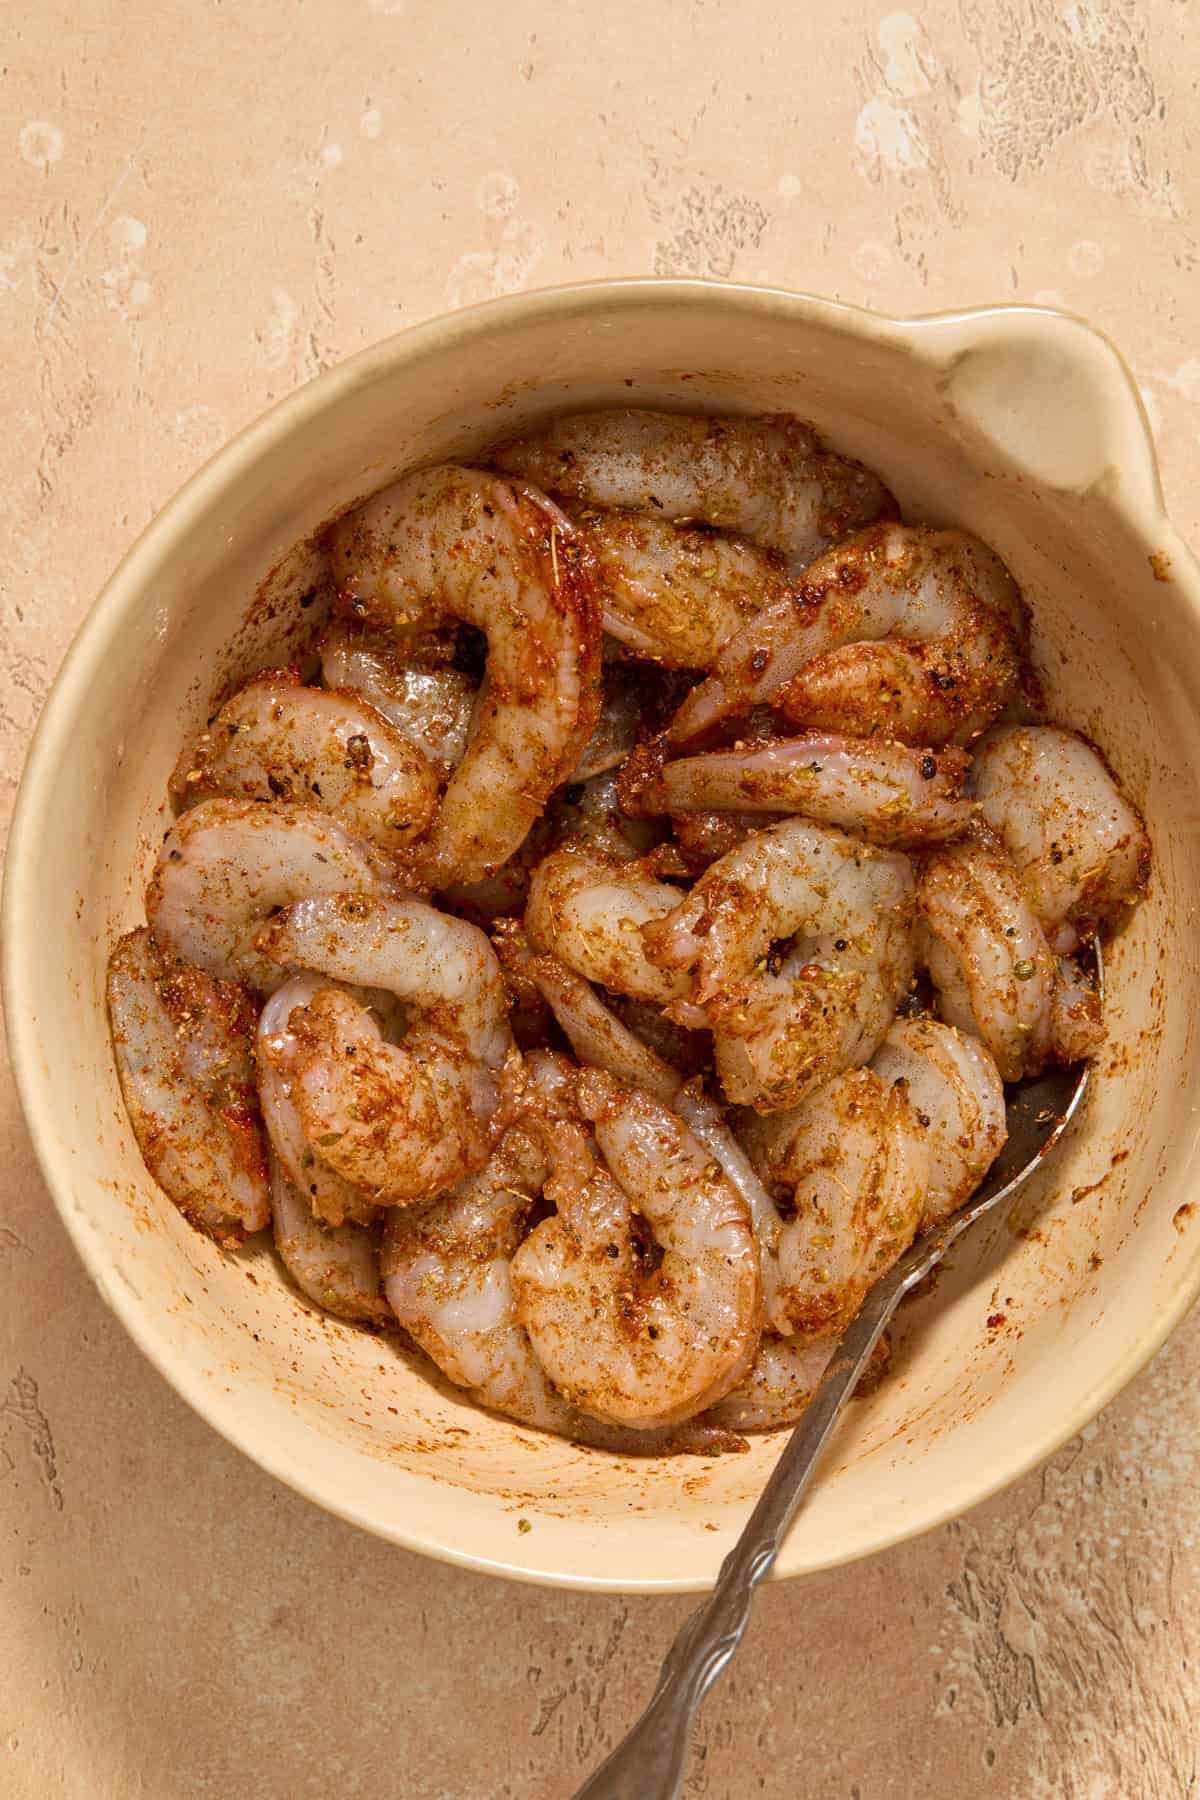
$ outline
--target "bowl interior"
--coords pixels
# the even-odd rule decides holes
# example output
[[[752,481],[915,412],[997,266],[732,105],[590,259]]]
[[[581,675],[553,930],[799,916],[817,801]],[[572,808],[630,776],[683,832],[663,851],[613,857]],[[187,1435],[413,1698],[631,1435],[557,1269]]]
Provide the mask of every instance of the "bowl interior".
[[[1018,311],[901,326],[782,296],[686,285],[629,284],[500,303],[398,338],[304,389],[222,453],[162,515],[119,571],[73,652],[38,734],[14,835],[8,898],[8,997],[23,1098],[56,1199],[100,1288],[161,1368],[210,1420],[261,1462],[339,1513],[416,1548],[533,1578],[620,1588],[701,1586],[711,1579],[779,1449],[769,1437],[740,1458],[625,1462],[537,1436],[467,1407],[425,1364],[300,1302],[262,1245],[228,1257],[187,1227],[146,1176],[125,1117],[108,1043],[103,997],[105,960],[116,935],[142,919],[142,887],[167,820],[165,781],[182,742],[230,679],[293,654],[321,607],[310,538],[323,522],[415,461],[458,457],[558,409],[632,403],[686,410],[793,411],[884,473],[909,516],[971,527],[1007,559],[1034,608],[1036,650],[1054,715],[1093,735],[1150,821],[1156,860],[1152,891],[1110,953],[1109,1045],[1082,1120],[1012,1215],[967,1241],[929,1294],[902,1312],[893,1377],[851,1410],[780,1562],[784,1574],[829,1564],[926,1527],[1011,1479],[1080,1425],[1147,1356],[1200,1284],[1200,1222],[1187,1213],[1198,1135],[1191,1033],[1198,1010],[1197,651],[1196,571],[1156,514],[1152,462],[1122,369],[1103,342],[1068,320]]]

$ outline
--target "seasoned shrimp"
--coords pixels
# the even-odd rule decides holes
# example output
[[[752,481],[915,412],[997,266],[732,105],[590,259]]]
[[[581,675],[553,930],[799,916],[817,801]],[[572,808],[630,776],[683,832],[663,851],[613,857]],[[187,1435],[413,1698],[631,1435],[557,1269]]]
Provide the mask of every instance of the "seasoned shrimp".
[[[286,1268],[299,1289],[325,1311],[350,1321],[384,1324],[392,1317],[379,1281],[379,1226],[348,1223],[333,1228],[313,1214],[307,1196],[289,1178],[277,1160],[272,1158],[271,1189],[275,1245]]]
[[[810,427],[787,415],[706,418],[631,409],[562,416],[539,433],[501,445],[490,458],[497,467],[564,498],[657,514],[671,521],[697,521],[734,532],[782,553],[793,569],[803,568],[834,540],[895,508],[889,492],[871,471],[828,450]]]
[[[380,896],[396,891],[390,865],[335,820],[309,807],[220,798],[203,801],[183,814],[165,838],[146,897],[147,918],[155,939],[169,959],[197,966],[220,978],[243,981],[267,993],[282,981],[281,972],[254,946],[259,929],[274,910],[304,897],[350,890]]]
[[[706,1415],[711,1421],[736,1431],[763,1431],[793,1423],[803,1415],[836,1347],[837,1337],[824,1334],[785,1336],[768,1331],[763,1334],[754,1364],[742,1382]]]
[[[699,811],[674,814],[671,819],[673,846],[680,858],[683,868],[691,875],[703,873],[710,865],[740,846],[752,835],[764,827],[762,815],[729,811]]]
[[[688,976],[658,966],[647,954],[640,927],[671,915],[681,902],[679,890],[642,872],[638,866],[598,854],[571,842],[541,861],[532,878],[524,925],[532,946],[553,953],[589,979],[621,993],[664,1004],[685,999],[691,986]]]
[[[710,867],[670,915],[643,928],[647,952],[663,969],[695,971],[690,1005],[700,1008],[713,1032],[717,1071],[728,1099],[768,1112],[794,1105],[824,1080],[869,1060],[885,1034],[912,976],[914,880],[904,856],[867,846],[831,828],[790,820],[756,834]],[[772,947],[790,939],[790,946],[779,953]]]
[[[917,891],[921,927],[917,945],[938,993],[938,1008],[945,1021],[982,1038],[993,1056],[1004,1081],[1013,1081],[1042,1069],[1051,1054],[1052,1004],[1057,969],[1045,935],[1012,863],[1000,848],[980,839],[966,841],[933,853],[924,862]]]
[[[676,1108],[720,1164],[750,1208],[760,1249],[765,1305],[765,1327],[753,1366],[734,1389],[704,1416],[703,1423],[735,1430],[763,1430],[794,1422],[803,1413],[856,1304],[854,1291],[873,1264],[869,1279],[878,1279],[907,1245],[898,1239],[913,1236],[907,1222],[897,1230],[900,1218],[919,1204],[913,1187],[922,1180],[922,1147],[913,1137],[902,1096],[892,1103],[877,1095],[868,1098],[866,1114],[849,1114],[850,1154],[844,1155],[835,1130],[824,1156],[818,1150],[815,1173],[818,1189],[824,1188],[835,1229],[808,1234],[803,1216],[805,1200],[801,1190],[795,1221],[785,1221],[758,1172],[716,1106],[690,1084],[679,1092]],[[811,1287],[812,1256],[840,1245],[843,1272],[852,1278],[840,1304],[828,1305],[833,1289],[823,1280],[816,1287],[838,1322],[825,1329],[792,1330],[791,1321]],[[808,1104],[795,1111],[798,1132],[784,1125],[781,1148],[794,1136],[800,1162],[818,1139],[822,1109]],[[882,1340],[856,1391],[861,1393],[878,1380],[890,1357],[890,1346]],[[825,1180],[831,1168],[861,1184],[858,1189]],[[773,1121],[753,1120],[752,1130],[771,1129]],[[790,1290],[786,1276],[799,1272],[799,1289]],[[895,1181],[896,1208],[890,1207],[888,1181]],[[865,1230],[855,1245],[854,1220]]]
[[[326,631],[319,644],[323,678],[329,689],[357,691],[445,776],[458,766],[466,751],[477,693],[476,684],[463,672],[446,664],[409,662],[390,638],[337,620]]]
[[[680,1087],[681,1078],[674,1067],[598,998],[589,982],[556,956],[548,953],[534,953],[519,934],[508,933],[496,946],[507,975],[531,982],[547,1004],[582,1064],[599,1068],[671,1105]]]
[[[785,1336],[764,1332],[755,1362],[745,1379],[698,1422],[733,1432],[767,1431],[796,1423],[806,1410],[837,1346],[838,1338],[830,1334]],[[876,1346],[855,1390],[855,1396],[864,1396],[878,1385],[887,1371],[893,1353],[886,1333]]]
[[[1100,920],[1116,916],[1142,892],[1149,871],[1149,840],[1137,811],[1125,800],[1099,755],[1076,733],[1047,725],[997,728],[982,740],[975,753],[970,785],[985,818],[1001,837],[1055,951],[1072,952]]]
[[[673,741],[686,742],[731,716],[770,701],[795,725],[828,732],[891,737],[922,746],[969,742],[1015,695],[1024,674],[1024,613],[1019,591],[1002,563],[988,547],[966,533],[887,523],[875,526],[840,544],[808,569],[791,594],[767,607],[726,643],[709,676],[686,697],[670,727]]]
[[[596,557],[604,630],[636,655],[676,669],[709,669],[724,643],[751,617],[789,592],[790,581],[780,555],[746,541],[628,509],[575,508],[572,515],[587,533]]]
[[[919,749],[895,741],[811,734],[801,737],[668,761],[641,780],[641,770],[650,760],[635,757],[623,773],[618,791],[630,813],[720,813],[797,815],[849,831],[886,846],[901,847],[948,840],[964,834],[974,811],[962,792],[968,768],[967,754],[955,748]]]
[[[387,853],[397,854],[425,833],[437,809],[439,780],[430,760],[369,704],[350,691],[327,691],[302,685],[294,669],[259,673],[225,704],[207,729],[183,751],[170,785],[177,804],[187,805],[215,795],[302,802],[336,818],[349,831]]]
[[[585,780],[574,780],[558,791],[519,849],[497,874],[472,884],[452,884],[441,891],[441,899],[474,923],[489,924],[504,916],[524,913],[533,875],[539,864],[555,849],[567,843],[617,861],[633,861],[652,848],[663,834],[654,820],[626,818],[618,803],[615,773],[610,770]]]
[[[595,726],[599,710],[600,624],[591,577],[578,535],[563,515],[540,497],[479,471],[447,465],[407,475],[340,522],[331,538],[331,564],[339,589],[338,610],[374,629],[399,633],[452,616],[488,634],[487,669],[470,742],[447,787],[433,830],[415,857],[414,868],[430,886],[472,882],[496,872],[520,846],[554,788],[569,777]]]
[[[376,1013],[336,985],[320,989],[303,1007],[294,1008],[278,1036],[260,1038],[260,1057],[284,1078],[307,1144],[326,1166],[367,1200],[391,1206],[431,1197],[484,1165],[492,1144],[491,1122],[500,1102],[500,1077],[513,1049],[501,971],[484,933],[417,901],[344,895],[299,902],[280,913],[260,935],[259,948],[271,961],[393,994],[411,1015],[401,1044],[385,1040]]]
[[[254,1086],[253,1053],[254,1009],[245,990],[192,967],[168,968],[149,931],[140,928],[121,939],[109,960],[107,998],[118,1071],[129,1116],[148,1170],[183,1214],[226,1245],[234,1246],[270,1222],[265,1148]]]
[[[625,1454],[651,1454],[682,1450],[710,1453],[745,1447],[727,1432],[695,1422],[666,1430],[621,1428],[590,1416],[556,1390],[537,1357],[517,1310],[510,1267],[551,1170],[542,1132],[517,1125],[504,1136],[485,1169],[437,1200],[390,1212],[386,1217],[381,1264],[387,1297],[398,1320],[448,1379],[468,1391],[474,1401],[525,1424],[591,1446]]]
[[[751,1114],[743,1120],[740,1137],[768,1190],[788,1200],[793,1215],[759,1237],[768,1241],[774,1266],[769,1280],[768,1324],[782,1334],[843,1331],[859,1309],[868,1290],[911,1244],[926,1205],[930,1160],[925,1136],[904,1086],[894,1086],[871,1068],[849,1069],[814,1091],[797,1107],[765,1117]]]
[[[1094,972],[1074,957],[1059,957],[1056,961],[1056,976],[1051,1006],[1051,1040],[1056,1060],[1068,1065],[1091,1058],[1105,1041],[1106,1034],[1102,1016],[1101,1001]]]
[[[928,1146],[928,1186],[921,1227],[927,1230],[961,1206],[978,1186],[1008,1138],[1004,1091],[993,1056],[978,1038],[924,1016],[896,1020],[870,1065],[886,1083],[903,1085]]]
[[[381,1265],[386,1296],[397,1319],[451,1381],[468,1390],[476,1401],[527,1424],[587,1442],[590,1436],[586,1417],[554,1390],[516,1314],[510,1266],[549,1170],[539,1139],[515,1128],[504,1136],[486,1167],[442,1197],[389,1213],[385,1224]]]
[[[558,1211],[534,1229],[511,1260],[517,1310],[540,1361],[558,1389],[591,1414],[624,1425],[667,1425],[691,1418],[721,1397],[747,1371],[757,1348],[761,1291],[758,1255],[747,1204],[680,1118],[650,1096],[594,1070],[578,1078],[579,1106],[593,1124],[602,1163],[579,1127],[566,1119],[546,1136],[553,1169],[544,1191]],[[662,1251],[657,1268],[643,1252],[632,1222],[636,1211]]]
[[[302,973],[285,982],[266,1002],[259,1017],[256,1043],[259,1099],[270,1142],[280,1173],[305,1196],[313,1218],[335,1229],[349,1221],[361,1225],[369,1224],[380,1211],[375,1197],[361,1191],[331,1167],[307,1133],[294,1101],[295,1073],[300,1065],[302,1046],[291,1030],[292,1015],[301,1023],[308,1018],[305,1010],[321,991],[340,986],[363,1007],[371,1007],[373,997],[360,988],[333,982],[329,977]]]

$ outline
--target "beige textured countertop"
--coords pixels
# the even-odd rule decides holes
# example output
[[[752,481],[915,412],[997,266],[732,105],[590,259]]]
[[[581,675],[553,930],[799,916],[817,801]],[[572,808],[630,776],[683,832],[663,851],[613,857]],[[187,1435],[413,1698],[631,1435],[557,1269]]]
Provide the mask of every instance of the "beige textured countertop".
[[[0,759],[6,812],[38,706],[77,622],[124,547],[196,464],[272,399],[349,352],[450,305],[568,278],[657,271],[774,281],[899,312],[1014,299],[1062,302],[1109,328],[1136,370],[1161,447],[1168,501],[1185,533],[1200,526],[1200,200],[1195,177],[1200,36],[1187,0],[932,0],[916,17],[859,1],[687,0],[538,5],[528,0],[47,0],[8,8],[0,102],[0,309],[5,345],[0,453]],[[577,1597],[513,1587],[418,1560],[328,1519],[245,1462],[177,1401],[104,1310],[56,1222],[7,1085],[0,1094],[0,1791],[14,1799],[565,1796],[647,1693],[657,1658],[690,1602]],[[765,1594],[744,1655],[706,1710],[688,1795],[1121,1800],[1198,1792],[1200,1318],[1194,1316],[1124,1397],[1040,1472],[960,1522],[874,1561]]]

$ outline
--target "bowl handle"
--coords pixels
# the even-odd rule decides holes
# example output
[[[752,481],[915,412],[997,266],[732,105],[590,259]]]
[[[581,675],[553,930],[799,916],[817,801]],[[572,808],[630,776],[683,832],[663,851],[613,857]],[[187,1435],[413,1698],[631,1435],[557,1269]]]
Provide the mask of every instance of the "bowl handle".
[[[1113,344],[1101,333],[1075,316],[1046,308],[1005,307],[913,321],[919,349],[936,370],[938,391],[956,426],[966,434],[982,437],[1018,475],[1043,485],[1085,496],[1097,492],[1161,521],[1163,502],[1151,429],[1133,376]]]

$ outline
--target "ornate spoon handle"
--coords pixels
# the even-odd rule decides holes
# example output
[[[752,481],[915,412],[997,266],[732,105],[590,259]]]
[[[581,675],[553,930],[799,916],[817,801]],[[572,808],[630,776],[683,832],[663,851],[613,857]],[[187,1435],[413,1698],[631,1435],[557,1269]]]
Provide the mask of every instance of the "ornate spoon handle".
[[[649,1705],[624,1739],[578,1791],[575,1800],[676,1800],[683,1779],[691,1726],[700,1703],[730,1662],[745,1632],[756,1588],[770,1571],[829,1436],[882,1333],[904,1295],[940,1263],[948,1248],[983,1216],[999,1208],[1040,1167],[1075,1115],[1089,1083],[1088,1064],[1069,1069],[1053,1068],[1009,1094],[1007,1108],[1008,1141],[983,1184],[965,1206],[932,1231],[923,1235],[870,1292],[838,1347],[736,1543],[722,1565],[712,1595],[683,1625],[662,1666],[659,1681]],[[1103,994],[1103,965],[1099,941],[1093,946],[1098,984]]]
[[[723,1563],[711,1596],[684,1624],[665,1658],[653,1699],[628,1734],[579,1790],[575,1800],[671,1800],[679,1793],[686,1762],[691,1727],[700,1703],[730,1662],[747,1628],[755,1590],[772,1566],[826,1442],[895,1307],[915,1276],[897,1280],[899,1268],[877,1285],[845,1335],[761,1495],[738,1541]]]

